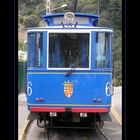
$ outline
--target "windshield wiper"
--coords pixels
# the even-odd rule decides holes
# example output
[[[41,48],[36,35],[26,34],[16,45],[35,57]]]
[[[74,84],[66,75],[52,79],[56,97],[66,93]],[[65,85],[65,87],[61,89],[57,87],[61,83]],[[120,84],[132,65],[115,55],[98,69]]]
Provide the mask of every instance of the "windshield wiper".
[[[73,71],[74,71],[76,67],[76,62],[73,66],[72,64],[70,71],[67,72],[65,76],[68,77],[70,76]],[[78,62],[77,66],[79,66],[87,57],[87,55],[85,55],[79,59]]]
[[[72,66],[70,70],[70,71],[67,72],[65,76],[68,77],[69,77],[76,67],[77,66]]]

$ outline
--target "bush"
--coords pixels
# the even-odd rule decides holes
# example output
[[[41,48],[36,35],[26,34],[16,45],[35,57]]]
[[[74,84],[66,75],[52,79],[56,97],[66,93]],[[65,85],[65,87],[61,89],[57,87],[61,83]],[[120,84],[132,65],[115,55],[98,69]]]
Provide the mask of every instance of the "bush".
[[[30,16],[27,16],[24,23],[26,28],[39,26],[40,18],[36,17],[38,16],[32,15],[28,15]]]

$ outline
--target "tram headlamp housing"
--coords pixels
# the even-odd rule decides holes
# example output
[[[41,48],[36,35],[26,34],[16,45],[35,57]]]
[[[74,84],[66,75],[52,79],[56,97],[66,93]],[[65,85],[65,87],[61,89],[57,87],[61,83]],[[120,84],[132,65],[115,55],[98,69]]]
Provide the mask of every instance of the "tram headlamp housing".
[[[70,12],[68,12],[64,14],[64,19],[66,22],[66,23],[70,24],[74,21],[75,17],[74,13]]]
[[[56,117],[57,116],[57,112],[50,112],[50,117]]]
[[[80,113],[80,117],[84,117],[83,118],[87,117],[87,113]]]

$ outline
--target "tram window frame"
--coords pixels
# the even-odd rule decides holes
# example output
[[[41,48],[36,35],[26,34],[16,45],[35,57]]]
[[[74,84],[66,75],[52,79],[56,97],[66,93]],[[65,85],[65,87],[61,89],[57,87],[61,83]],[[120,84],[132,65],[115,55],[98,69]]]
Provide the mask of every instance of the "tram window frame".
[[[54,69],[58,70],[62,70],[71,69],[73,67],[77,68],[75,69],[78,70],[89,70],[90,68],[90,61],[91,63],[90,56],[91,43],[90,42],[91,36],[90,32],[81,32],[83,33],[75,32],[77,33],[73,32],[69,33],[65,32],[49,32],[48,43],[48,48],[47,53],[48,51],[47,57],[48,55],[47,61],[48,59],[47,64],[47,69],[56,70]],[[81,58],[81,61],[83,58],[84,60],[83,60],[83,64],[85,60],[86,62],[85,63],[86,66],[78,66],[77,61],[74,61],[74,63],[72,65],[66,66],[66,64],[59,64],[58,62],[59,66],[54,66],[54,67],[50,65],[50,61],[51,63],[50,58],[51,60],[50,55],[50,50],[55,48],[50,48],[51,44],[49,43],[51,42],[50,39],[51,41],[50,36],[52,34],[57,35],[55,34],[59,34],[63,35],[61,34],[71,35],[74,40],[74,36],[72,36],[72,34],[75,35],[75,34],[79,34],[79,35],[83,34],[87,37],[85,37],[87,42],[87,46],[85,47],[87,47],[86,51],[84,55],[87,55],[86,57],[85,59],[82,57],[85,57],[82,53],[82,55],[80,54],[81,57],[80,56],[78,62]],[[84,48],[83,49],[83,50],[82,50],[80,44],[77,48],[79,47],[81,49],[80,51],[84,51]],[[67,45],[70,45],[68,44],[70,43],[66,42]],[[56,56],[55,58],[56,60],[54,61],[57,61]],[[52,42],[54,43],[54,38]],[[60,53],[64,53],[61,51],[60,51]],[[81,39],[80,37],[79,39]],[[61,50],[62,48],[63,48],[62,46]]]
[[[109,32],[96,32],[96,41],[95,56],[95,68],[111,68],[111,33]],[[99,52],[101,53],[98,53]]]
[[[38,68],[41,68],[43,64],[42,65],[43,59],[43,33],[41,32],[28,32],[28,45],[27,43],[28,48],[27,46],[28,52],[28,58],[27,56],[28,60],[27,58],[28,66],[30,68],[34,67]]]

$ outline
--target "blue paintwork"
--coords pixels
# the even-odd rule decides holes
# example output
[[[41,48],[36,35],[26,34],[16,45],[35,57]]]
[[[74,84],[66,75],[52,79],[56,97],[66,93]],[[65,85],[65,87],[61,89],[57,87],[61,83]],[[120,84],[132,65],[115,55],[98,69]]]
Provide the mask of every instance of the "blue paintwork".
[[[80,17],[88,17],[89,19],[89,24],[88,22],[87,26],[96,26],[98,22],[99,16],[95,14],[91,14],[79,13],[75,13],[74,12],[75,16]],[[56,24],[53,23],[53,19],[56,17],[63,17],[64,15],[64,13],[57,13],[55,14],[44,15],[40,16],[42,17],[44,21],[46,21],[49,26],[54,26],[55,25],[56,27]]]
[[[43,63],[42,63],[44,70],[46,67],[46,63],[47,55],[46,51],[47,53],[47,46],[46,48],[47,40],[47,32],[43,32]]]
[[[111,105],[111,96],[107,96],[105,92],[106,90],[106,86],[107,82],[113,83],[112,82],[112,69],[111,67],[107,68],[95,68],[95,48],[96,36],[96,32],[91,32],[91,69],[87,70],[79,70],[75,69],[73,73],[68,77],[65,77],[65,74],[69,71],[67,70],[48,70],[46,64],[47,66],[47,38],[48,34],[47,31],[42,31],[43,35],[43,60],[42,67],[40,68],[35,67],[29,68],[28,66],[27,71],[27,106],[33,105],[38,106],[62,106],[69,107],[73,106],[78,107],[110,107]],[[75,13],[75,16],[86,17],[90,18],[89,19],[89,24],[85,26],[91,26],[93,27],[87,29],[91,29],[97,24],[99,16],[93,14],[89,14]],[[68,80],[73,83],[73,95],[69,98],[64,95],[64,82]],[[55,26],[53,23],[53,18],[57,17],[64,16],[64,13],[60,13],[58,14],[45,15],[41,17],[47,22],[49,26]],[[38,102],[37,103],[36,98],[43,98],[46,99],[42,102]],[[98,99],[99,98],[101,99],[101,103],[96,102],[92,102],[94,98]],[[44,29],[49,30],[49,27],[45,28],[43,27],[41,28],[34,28],[39,30]],[[110,53],[111,55],[112,43],[110,40]],[[72,28],[63,28],[61,30],[69,30]],[[83,43],[82,47],[83,47],[82,52],[83,54],[85,50],[83,46],[85,45]],[[51,28],[51,30],[56,30],[59,28],[55,27],[57,28]],[[60,60],[59,55],[57,55],[57,60]],[[31,92],[32,90],[32,93],[29,97],[28,93]],[[100,32],[102,32],[102,28],[100,28]],[[32,32],[40,32],[35,30]],[[32,54],[32,51],[27,54]],[[58,50],[57,50],[57,54],[60,51]],[[79,31],[79,29],[83,30],[84,29],[78,28]],[[110,60],[112,60],[112,56],[111,58]],[[32,46],[31,44],[30,47]]]
[[[95,60],[95,51],[96,47],[95,49],[96,44],[95,46],[96,42],[96,32],[91,32],[91,60]],[[91,69],[94,69],[95,67],[95,61],[92,61],[91,65]]]
[[[53,104],[53,105],[57,104],[61,104],[61,105],[65,104],[74,105],[74,104],[81,105],[110,105],[111,103],[111,96],[106,96],[105,90],[105,86],[107,82],[111,82],[111,74],[78,74],[72,73],[69,77],[65,77],[65,75],[63,74],[56,74],[58,73],[50,74],[35,74],[31,73],[33,74],[28,74],[28,78],[27,81],[31,81],[32,83],[32,95],[30,96],[26,95],[28,96],[27,101],[28,103],[33,104]],[[73,83],[73,95],[69,98],[64,95],[64,81],[68,81],[68,80]],[[101,98],[101,103],[95,103],[93,102],[93,98]],[[36,101],[36,98],[43,98],[45,99],[43,102],[39,103]],[[66,106],[68,105],[63,105]]]

